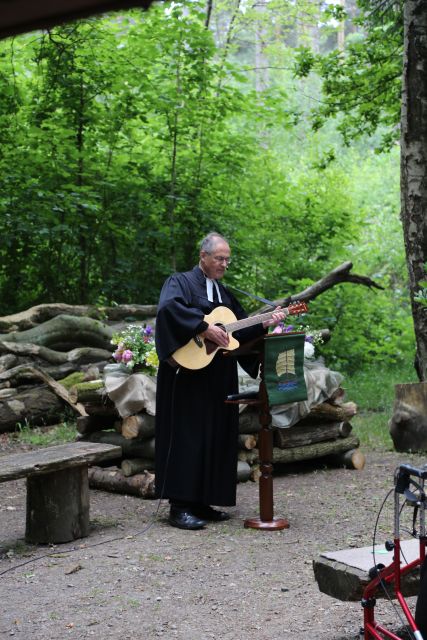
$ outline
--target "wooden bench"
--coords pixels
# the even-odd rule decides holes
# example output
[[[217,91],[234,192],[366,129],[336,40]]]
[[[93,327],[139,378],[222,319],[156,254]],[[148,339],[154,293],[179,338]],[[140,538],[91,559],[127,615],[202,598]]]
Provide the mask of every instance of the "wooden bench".
[[[26,533],[25,538],[28,543],[62,543],[87,536],[89,532],[89,496],[88,465],[100,461],[121,456],[121,448],[113,445],[82,442],[76,442],[67,444],[48,447],[26,452],[0,456],[0,482],[27,477]]]
[[[373,566],[380,563],[387,566],[392,562],[393,552],[387,552],[384,545],[376,545],[375,550],[375,561],[372,552],[372,545],[361,548],[354,548],[331,552],[323,553],[320,557],[313,561],[314,574],[320,591],[334,598],[344,601],[356,601],[362,598],[363,590],[370,581],[368,573]],[[416,569],[402,578],[401,588],[404,595],[409,596],[417,595],[419,587],[419,569]],[[419,549],[419,541],[415,539],[401,541],[401,547],[406,563],[410,562],[418,557]],[[386,596],[384,592],[380,587],[375,594],[378,599]],[[394,596],[394,590],[390,588],[390,596]]]

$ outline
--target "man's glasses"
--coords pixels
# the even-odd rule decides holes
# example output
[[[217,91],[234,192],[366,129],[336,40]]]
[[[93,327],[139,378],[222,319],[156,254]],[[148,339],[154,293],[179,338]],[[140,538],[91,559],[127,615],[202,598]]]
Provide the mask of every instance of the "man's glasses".
[[[225,262],[228,266],[232,261],[231,257],[219,256],[212,256],[213,260],[216,262],[221,263]],[[210,253],[209,255],[211,255]]]

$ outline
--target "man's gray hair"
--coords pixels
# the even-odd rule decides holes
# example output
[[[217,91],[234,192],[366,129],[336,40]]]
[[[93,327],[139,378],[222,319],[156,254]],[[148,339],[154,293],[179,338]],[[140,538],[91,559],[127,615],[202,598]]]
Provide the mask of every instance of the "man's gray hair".
[[[201,243],[200,247],[200,251],[203,251],[207,253],[212,253],[219,241],[225,242],[225,243],[229,244],[226,238],[225,238],[220,234],[216,232],[211,232],[204,237]]]

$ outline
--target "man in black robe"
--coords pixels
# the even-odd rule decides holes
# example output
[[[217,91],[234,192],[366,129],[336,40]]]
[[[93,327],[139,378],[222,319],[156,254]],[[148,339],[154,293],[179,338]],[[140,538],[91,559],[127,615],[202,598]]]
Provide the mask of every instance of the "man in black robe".
[[[219,306],[229,307],[238,319],[248,317],[239,303],[220,281],[230,262],[230,248],[227,241],[217,233],[211,233],[202,241],[199,265],[187,272],[174,274],[167,279],[161,291],[156,322],[156,346],[160,362],[157,380],[156,407],[156,493],[158,498],[168,498],[170,502],[169,524],[184,529],[201,529],[209,521],[221,521],[230,518],[227,512],[213,509],[211,505],[231,506],[235,504],[236,492],[236,470],[238,435],[238,406],[224,403],[227,396],[238,392],[237,358],[222,355],[220,347],[226,348],[229,341],[228,334],[218,326],[206,322],[203,318]],[[212,360],[207,366],[194,370],[176,366],[171,357],[176,350],[191,341],[197,335],[216,344],[219,348]],[[279,309],[270,321],[234,333],[238,342],[245,342],[263,334],[267,326],[280,322],[285,315]],[[257,367],[252,367],[252,372],[257,373]]]

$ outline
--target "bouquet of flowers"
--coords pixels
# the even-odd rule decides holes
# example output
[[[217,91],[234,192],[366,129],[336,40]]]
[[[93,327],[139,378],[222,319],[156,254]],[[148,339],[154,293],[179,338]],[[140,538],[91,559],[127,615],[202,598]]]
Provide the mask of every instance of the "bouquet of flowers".
[[[305,358],[310,359],[314,357],[315,353],[315,347],[323,342],[321,331],[311,330],[308,325],[286,325],[281,321],[274,329],[271,333],[277,334],[294,332],[305,333],[304,356]]]
[[[153,330],[150,325],[144,326],[129,325],[126,329],[118,333],[113,334],[112,340],[112,344],[117,346],[116,350],[113,354],[113,358],[119,363],[126,365],[132,371],[137,364],[139,370],[149,375],[156,375],[158,370],[159,362],[155,347]]]

